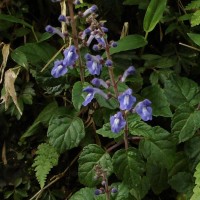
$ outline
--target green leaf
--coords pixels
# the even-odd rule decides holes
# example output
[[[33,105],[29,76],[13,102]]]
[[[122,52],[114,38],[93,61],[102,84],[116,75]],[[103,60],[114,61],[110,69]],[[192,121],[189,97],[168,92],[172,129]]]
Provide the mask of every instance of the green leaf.
[[[21,136],[20,141],[23,142],[25,138],[29,137],[37,133],[38,132],[39,132],[41,125],[42,124],[47,126],[49,122],[49,121],[53,115],[54,114],[55,114],[58,109],[58,106],[56,102],[51,102],[53,103],[48,104],[40,113],[33,123],[23,135]]]
[[[180,106],[180,105],[188,102],[188,103],[192,105],[196,105],[199,103],[200,99],[199,94],[200,92],[197,84],[193,81],[189,79],[182,77],[175,76],[171,76],[170,79],[165,82],[165,89],[164,87],[165,94],[169,103],[174,106],[176,107]]]
[[[101,108],[102,107],[103,107],[111,109],[115,109],[119,107],[119,105],[118,101],[114,98],[106,99],[100,95],[96,94],[95,97]]]
[[[88,86],[89,86],[89,83],[85,82],[84,83],[83,85],[80,81],[78,82],[76,82],[73,87],[72,92],[72,102],[75,108],[75,109],[79,111],[85,99],[84,100],[84,95],[82,93],[83,89]]]
[[[157,0],[151,0],[147,9],[144,19],[143,24],[143,28],[146,33],[151,32],[155,27],[162,17],[165,9],[166,7],[167,0],[161,0],[163,1]]]
[[[195,186],[193,190],[193,194],[190,200],[199,200],[200,192],[200,163],[198,163],[198,165],[196,167],[194,175],[195,179]]]
[[[141,180],[138,184],[136,188],[132,188],[130,191],[131,194],[138,200],[139,200],[143,199],[148,192],[150,188],[150,183],[148,177],[144,176],[143,176]]]
[[[129,129],[129,133],[132,135],[137,136],[141,136],[148,137],[149,135],[153,135],[154,133],[153,128],[144,122],[142,121],[133,121],[128,124]]]
[[[185,8],[185,10],[191,10],[200,8],[200,1],[198,0],[192,0]]]
[[[184,149],[187,157],[188,159],[188,163],[189,167],[193,172],[195,169],[195,168],[200,161],[200,147],[199,149],[200,143],[200,139],[199,135],[196,135],[185,143],[185,147]]]
[[[199,46],[200,46],[200,34],[191,33],[187,33],[187,34],[193,42]]]
[[[40,64],[41,70],[42,68],[41,63],[45,64],[46,63],[47,63],[50,58],[55,54],[57,50],[53,47],[47,43],[43,43],[45,42],[41,43],[28,43],[15,49],[15,51],[19,51],[24,53],[29,63],[36,66],[36,65]]]
[[[186,172],[180,172],[175,175],[168,181],[171,187],[179,193],[187,193],[188,189],[189,191],[193,185],[193,181],[192,176],[190,173]]]
[[[140,48],[146,45],[147,43],[147,42],[144,38],[144,37],[140,35],[136,35],[136,34],[134,35],[129,35],[122,38],[122,39],[117,42],[118,44],[118,46],[114,48],[112,48],[110,49],[110,53],[111,55],[117,53],[124,51],[126,51]]]
[[[163,129],[163,128],[156,126],[157,127],[153,127],[153,134],[150,134],[140,141],[140,145],[139,148],[140,150],[143,154],[146,159],[151,159],[156,164],[160,164],[160,165],[168,168],[169,169],[173,163],[175,151],[175,144],[171,141],[170,140],[170,133]]]
[[[158,195],[159,194],[167,188],[168,188],[168,175],[167,170],[164,166],[160,166],[150,159],[151,160],[148,160],[146,167],[146,172],[147,176],[149,179],[151,187],[154,193]]]
[[[144,163],[137,149],[133,148],[129,148],[128,150],[121,149],[115,152],[112,159],[113,161],[113,165],[114,171],[117,177],[121,180],[131,188],[137,188],[138,184],[140,183],[142,174],[144,173],[145,169]]]
[[[59,153],[62,153],[67,150],[78,146],[80,142],[84,137],[85,135],[85,131],[83,122],[80,118],[76,117],[73,118],[65,116],[57,116],[53,118],[50,120],[48,129],[47,133],[48,138],[49,136],[49,142],[56,148]]]
[[[58,164],[58,160],[59,156],[55,149],[50,145],[46,143],[45,143],[38,145],[38,149],[36,152],[36,156],[34,160],[34,162],[32,166],[34,167],[36,172],[36,176],[41,188],[43,188],[46,180],[46,178],[52,167],[56,166]]]
[[[94,200],[94,193],[95,189],[93,188],[86,188],[88,187],[84,188],[81,189],[71,196],[69,200]]]
[[[200,23],[200,10],[198,10],[195,12],[194,13],[191,18],[191,22],[190,20],[191,23],[192,28],[193,27],[199,25]]]
[[[15,17],[15,16],[3,14],[0,14],[0,20],[3,20],[7,21],[21,24],[31,29],[34,28],[32,26],[23,20]]]
[[[118,192],[114,194],[112,192],[111,195],[111,199],[118,200],[125,200],[129,199],[129,190],[128,186],[122,183],[114,183],[110,186],[115,188],[119,191]]]
[[[119,136],[123,135],[123,131],[121,131],[121,132],[117,134],[112,132],[111,130],[110,123],[105,123],[107,124],[104,124],[102,128],[98,129],[96,132],[104,137],[113,138],[113,139],[116,138],[121,137]]]
[[[146,98],[150,100],[152,102],[152,106],[153,114],[154,116],[158,116],[171,117],[172,115],[170,108],[170,104],[169,104],[165,95],[163,89],[162,89],[157,85],[152,85],[154,86],[145,87],[147,88],[143,89],[141,95]]]
[[[100,147],[99,146],[94,144],[91,144],[83,148],[83,150],[79,158],[78,163],[79,161],[79,166],[78,173],[80,182],[85,185],[91,187],[97,185],[99,181],[95,180],[95,174],[96,176],[95,170],[95,166],[97,165],[101,167],[103,171],[105,171],[109,177],[113,170],[111,158],[109,154]]]
[[[15,50],[11,53],[11,58],[19,65],[25,68],[26,70],[28,67],[28,62],[25,54],[17,49]]]
[[[177,108],[174,115],[172,119],[172,133],[178,136],[179,142],[183,142],[191,138],[200,127],[200,122],[199,124],[200,118],[200,111],[195,109],[187,104],[183,104]]]

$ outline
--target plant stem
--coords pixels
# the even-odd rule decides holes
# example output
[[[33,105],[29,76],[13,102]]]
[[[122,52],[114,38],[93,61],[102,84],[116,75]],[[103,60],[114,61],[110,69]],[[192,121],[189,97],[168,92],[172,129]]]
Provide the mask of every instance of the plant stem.
[[[124,131],[124,140],[125,146],[125,150],[128,150],[128,127],[127,116],[125,112],[124,114],[126,122],[126,123]]]
[[[111,81],[111,83],[113,87],[116,99],[118,96],[118,90],[116,82],[114,76],[113,67],[108,67],[110,79]],[[105,38],[106,42],[106,49],[105,47],[107,59],[110,59],[111,61],[111,57],[108,43],[106,39]]]
[[[74,16],[73,4],[72,0],[68,0],[68,4],[69,12],[71,20],[72,36],[74,43],[75,46],[77,50],[77,54],[79,55],[78,62],[79,62],[80,74],[80,78],[82,83],[84,83],[85,79],[84,81],[84,68],[82,62],[80,51],[78,43],[78,36],[76,26],[76,22]]]

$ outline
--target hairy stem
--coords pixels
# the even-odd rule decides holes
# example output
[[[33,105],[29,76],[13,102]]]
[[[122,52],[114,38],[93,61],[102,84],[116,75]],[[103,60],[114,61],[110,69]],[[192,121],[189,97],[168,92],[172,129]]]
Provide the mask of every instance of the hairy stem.
[[[69,12],[71,20],[72,36],[74,43],[75,46],[77,50],[77,54],[79,55],[78,61],[80,70],[80,78],[82,83],[84,83],[85,79],[84,81],[84,68],[82,63],[81,54],[80,56],[80,51],[78,43],[78,36],[76,26],[76,22],[74,16],[73,4],[72,0],[68,0],[68,4]]]

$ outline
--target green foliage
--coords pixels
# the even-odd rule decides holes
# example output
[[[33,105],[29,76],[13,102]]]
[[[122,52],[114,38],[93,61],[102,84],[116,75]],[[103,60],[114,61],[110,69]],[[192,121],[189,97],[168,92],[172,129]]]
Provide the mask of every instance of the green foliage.
[[[200,36],[199,32],[200,14],[200,0],[185,1],[149,0],[91,0],[75,6],[75,12],[78,36],[89,24],[79,14],[96,3],[98,7],[98,17],[109,31],[102,36],[108,41],[108,47],[113,39],[117,41],[118,47],[93,52],[93,44],[97,44],[94,38],[88,48],[84,43],[89,39],[88,34],[83,42],[79,39],[80,55],[81,59],[68,69],[68,73],[61,77],[55,78],[50,74],[55,61],[63,58],[63,52],[69,45],[74,44],[71,26],[67,27],[68,35],[64,40],[57,35],[45,32],[45,25],[50,24],[59,29],[63,23],[57,22],[57,17],[65,11],[64,1],[58,4],[48,0],[36,1],[17,0],[15,1],[1,1],[0,6],[0,24],[1,30],[0,39],[1,43],[0,66],[1,101],[0,108],[0,143],[2,160],[0,164],[0,199],[16,200],[31,199],[40,190],[36,178],[41,188],[40,196],[36,195],[35,199],[48,200],[66,199],[75,200],[106,200],[106,194],[94,195],[95,190],[104,188],[101,180],[108,181],[108,192],[114,187],[119,191],[110,194],[110,200],[174,199],[199,199],[200,193],[199,173],[200,169],[200,80],[200,63],[199,56]],[[126,129],[114,134],[111,130],[110,118],[120,110],[118,96],[115,92],[110,74],[112,74],[119,94],[130,88],[137,100],[130,111],[121,111],[127,123]],[[108,82],[109,88],[98,87],[109,95],[107,100],[97,93],[91,103],[86,106],[81,105],[89,93],[82,91],[86,87],[92,85],[91,81],[95,76]],[[86,66],[85,53],[102,56],[102,70],[99,76],[89,74]],[[154,116],[152,121],[143,121],[140,116],[136,113],[135,106],[145,99],[150,99]],[[132,64],[135,68],[135,72],[127,77],[125,81],[121,82],[124,71]],[[85,73],[85,81],[81,83],[79,66]],[[112,68],[105,66],[106,59],[110,59],[114,62]],[[48,176],[52,187],[44,188]],[[7,72],[12,72],[10,78],[6,77]],[[103,171],[103,175],[98,176],[99,169]],[[33,176],[33,167],[36,172],[36,177]],[[126,22],[126,30],[122,27]]]
[[[94,144],[90,144],[84,148],[79,158],[78,163],[79,161],[79,166],[78,173],[80,182],[85,185],[91,187],[96,185],[100,182],[96,180],[95,179],[95,166],[97,165],[101,167],[106,172],[108,176],[113,172],[113,168],[111,159],[110,155],[106,152],[100,147],[99,146]]]
[[[144,19],[143,24],[143,28],[146,33],[150,32],[154,29],[157,24],[161,19],[164,11],[166,7],[167,0],[161,0],[163,1],[155,0],[151,0],[148,6]]]
[[[199,163],[196,167],[195,174],[194,172],[195,182],[195,186],[193,190],[193,194],[191,198],[191,200],[195,200],[199,199],[200,191],[200,177],[199,179],[200,175],[200,165]]]
[[[59,116],[55,116],[57,117],[52,118],[49,124],[47,135],[49,138],[50,143],[54,146],[59,153],[62,153],[67,150],[78,146],[81,140],[84,138],[85,134],[84,125],[81,119],[77,117],[73,118],[74,117]]]
[[[46,143],[45,143],[38,145],[38,149],[36,152],[36,156],[34,160],[34,162],[32,166],[34,167],[36,172],[36,176],[41,188],[43,188],[46,181],[46,178],[50,171],[52,167],[56,166],[58,164],[58,160],[59,156],[56,150],[50,145]]]

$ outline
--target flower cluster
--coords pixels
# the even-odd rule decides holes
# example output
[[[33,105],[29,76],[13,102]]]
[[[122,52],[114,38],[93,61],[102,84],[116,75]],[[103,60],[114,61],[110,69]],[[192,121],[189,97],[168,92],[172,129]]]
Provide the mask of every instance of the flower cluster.
[[[65,49],[63,53],[64,55],[64,59],[60,60],[56,60],[54,63],[54,66],[51,71],[51,75],[55,78],[59,78],[59,77],[64,75],[68,72],[68,68],[72,68],[75,64],[75,63],[78,58],[78,54],[76,52],[76,48],[72,45],[70,46],[66,49]]]

